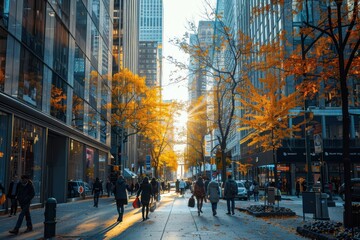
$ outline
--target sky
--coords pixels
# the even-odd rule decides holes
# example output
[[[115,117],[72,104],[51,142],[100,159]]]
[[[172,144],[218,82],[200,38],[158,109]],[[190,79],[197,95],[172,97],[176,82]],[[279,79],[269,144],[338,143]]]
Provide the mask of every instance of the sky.
[[[172,99],[185,101],[188,99],[187,82],[183,82],[178,84],[169,84],[170,72],[175,70],[175,67],[166,60],[167,56],[171,56],[179,60],[186,62],[187,56],[176,47],[169,43],[169,39],[180,38],[187,32],[186,26],[189,21],[197,23],[203,15],[204,11],[204,7],[203,0],[163,0],[164,12],[164,22],[163,53],[163,90],[162,92],[164,101]]]

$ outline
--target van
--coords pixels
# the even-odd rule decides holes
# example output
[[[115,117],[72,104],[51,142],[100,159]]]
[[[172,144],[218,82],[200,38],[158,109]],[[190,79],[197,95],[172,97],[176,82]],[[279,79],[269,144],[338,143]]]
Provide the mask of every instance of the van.
[[[83,186],[83,192],[82,196],[87,195],[91,195],[92,190],[91,189],[90,185],[86,182],[84,182],[80,180],[72,180],[68,181],[68,190],[67,197],[70,198],[80,197],[79,189],[81,185],[82,188]]]
[[[351,187],[352,201],[360,201],[360,178],[352,178],[351,181]],[[342,200],[345,200],[345,185],[344,183],[340,186],[339,193],[339,194]]]

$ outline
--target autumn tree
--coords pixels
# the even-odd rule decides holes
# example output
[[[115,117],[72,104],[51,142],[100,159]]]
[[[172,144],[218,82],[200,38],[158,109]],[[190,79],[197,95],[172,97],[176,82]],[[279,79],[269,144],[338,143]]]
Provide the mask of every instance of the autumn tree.
[[[343,124],[342,128],[343,144],[342,148],[343,152],[344,175],[345,189],[345,209],[344,226],[352,226],[350,181],[351,175],[350,142],[350,127],[349,98],[353,99],[354,92],[349,92],[352,86],[350,81],[359,80],[359,63],[360,59],[359,54],[360,38],[359,5],[359,1],[329,0],[312,1],[306,0],[298,0],[295,11],[303,16],[301,29],[302,47],[298,54],[302,57],[293,57],[298,64],[293,64],[295,72],[299,74],[299,79],[303,81],[309,79],[314,81],[306,81],[315,86],[320,95],[324,93],[332,93],[332,96],[328,97],[330,101],[339,97],[342,111],[342,118]],[[313,9],[317,14],[313,15],[310,9]],[[314,16],[318,16],[314,20]]]
[[[177,168],[177,160],[176,155],[173,150],[174,140],[174,118],[178,115],[179,105],[175,101],[170,103],[162,103],[157,107],[153,113],[158,117],[150,121],[148,125],[144,129],[141,133],[147,140],[150,146],[151,165],[154,169],[155,177],[159,176],[159,171],[163,166],[171,167],[171,169]]]
[[[187,158],[186,166],[194,166],[199,167],[203,165],[205,170],[205,145],[204,138],[208,131],[207,128],[207,120],[206,109],[207,105],[204,96],[200,96],[200,97],[194,100],[192,104],[187,108],[189,108],[188,112],[187,133],[187,145],[188,147],[186,152],[187,154]]]
[[[120,140],[119,142],[122,155],[124,152],[124,144],[129,136],[134,135],[146,130],[146,129],[158,116],[156,115],[160,100],[159,88],[154,87],[152,88],[146,87],[145,78],[140,77],[127,69],[122,69],[120,72],[115,74],[112,79],[112,103],[106,106],[111,108],[112,118],[111,124],[113,133],[119,136]]]
[[[242,83],[249,70],[245,63],[240,60],[250,57],[251,52],[255,50],[250,38],[245,34],[237,29],[233,29],[228,26],[222,12],[216,12],[215,8],[208,4],[210,11],[208,15],[211,21],[209,23],[214,30],[212,40],[212,44],[203,44],[202,39],[200,39],[198,30],[195,24],[190,23],[189,29],[193,34],[194,38],[189,42],[186,35],[183,39],[175,39],[173,42],[184,52],[190,56],[194,64],[185,64],[173,59],[168,59],[180,67],[185,68],[194,73],[201,71],[201,73],[207,76],[208,85],[212,86],[210,95],[214,96],[214,114],[207,120],[212,122],[216,127],[215,134],[216,142],[221,151],[222,181],[226,181],[227,153],[228,151],[227,146],[229,137],[232,131],[237,131],[234,127],[234,119],[236,107],[236,101],[237,89]]]

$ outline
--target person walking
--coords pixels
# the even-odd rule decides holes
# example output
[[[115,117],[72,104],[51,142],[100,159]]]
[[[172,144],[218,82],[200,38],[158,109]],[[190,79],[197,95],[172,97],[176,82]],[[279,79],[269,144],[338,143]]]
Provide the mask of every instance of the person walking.
[[[184,195],[185,191],[185,183],[183,179],[181,179],[179,183],[180,193],[180,195]]]
[[[110,178],[107,178],[106,189],[108,198],[109,197],[111,196],[111,192],[113,187],[113,185],[110,180]]]
[[[116,201],[116,205],[118,214],[118,218],[117,221],[122,223],[124,210],[124,205],[127,205],[128,203],[128,197],[127,190],[129,190],[129,188],[125,181],[123,176],[121,175],[120,175],[117,180],[113,189],[114,196]]]
[[[151,180],[150,184],[151,183],[154,199],[156,201],[160,200],[159,199],[159,196],[158,195],[160,194],[159,189],[159,184],[154,177]]]
[[[254,181],[252,186],[253,186],[254,201],[257,202],[259,201],[259,184],[255,181]]]
[[[300,189],[300,182],[301,181],[297,180],[296,185],[296,195],[299,199]]]
[[[17,209],[18,203],[17,196],[18,190],[18,186],[19,180],[17,175],[14,175],[8,189],[7,198],[10,199],[11,203],[11,205],[9,217],[14,216],[16,216]]]
[[[194,189],[194,195],[196,198],[197,202],[198,216],[200,216],[200,213],[204,213],[202,211],[203,202],[206,195],[205,186],[204,182],[203,181],[202,177],[198,177],[197,181],[195,182]]]
[[[94,207],[96,207],[97,209],[98,205],[100,193],[102,194],[103,192],[102,184],[101,183],[98,177],[97,177],[94,183],[93,184],[92,192],[94,201]]]
[[[210,181],[207,187],[207,197],[209,200],[211,204],[212,208],[213,216],[216,216],[217,212],[217,205],[219,201],[220,197],[220,190],[218,182],[214,180]]]
[[[141,193],[142,212],[142,216],[143,220],[144,221],[150,218],[148,216],[149,210],[149,208],[150,200],[153,195],[152,185],[149,182],[148,176],[147,178],[146,176],[143,180],[137,193],[137,197],[139,197]]]
[[[237,183],[232,179],[232,175],[230,175],[229,174],[228,179],[225,183],[224,191],[224,195],[226,199],[227,203],[227,210],[228,210],[226,214],[230,214],[234,215],[235,213],[235,196],[236,196],[238,192]]]
[[[28,176],[26,175],[22,175],[21,177],[21,181],[18,185],[17,188],[18,188],[16,197],[17,197],[19,204],[21,208],[21,212],[20,213],[14,229],[9,231],[9,233],[17,235],[22,224],[24,216],[25,216],[27,228],[24,233],[30,232],[34,230],[33,229],[30,212],[30,208],[31,200],[34,198],[35,194],[35,190],[32,182]]]

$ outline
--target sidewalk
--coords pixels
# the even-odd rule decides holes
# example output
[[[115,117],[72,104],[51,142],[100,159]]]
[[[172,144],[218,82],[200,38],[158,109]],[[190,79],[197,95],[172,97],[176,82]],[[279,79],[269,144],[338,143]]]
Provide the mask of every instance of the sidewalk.
[[[218,205],[218,215],[213,217],[210,203],[204,203],[203,212],[199,217],[196,208],[187,208],[187,202],[191,194],[187,193],[183,196],[178,196],[175,192],[162,194],[160,203],[155,211],[149,215],[150,219],[142,222],[141,209],[133,209],[131,204],[134,198],[133,196],[125,209],[124,222],[116,223],[117,215],[114,198],[100,198],[99,208],[94,208],[92,199],[62,204],[57,204],[57,212],[56,235],[55,239],[126,239],[175,240],[204,239],[210,240],[229,239],[305,239],[296,234],[296,227],[303,225],[302,215],[288,218],[258,218],[237,210],[234,216],[226,214],[226,200],[221,200]],[[13,236],[7,232],[14,227],[17,217],[0,216],[0,239],[42,239],[44,230],[44,208],[31,210],[31,214],[34,226],[34,232]],[[255,202],[242,201],[235,201],[236,207],[244,207]],[[20,232],[26,229],[25,219]],[[284,206],[281,201],[280,206]]]

